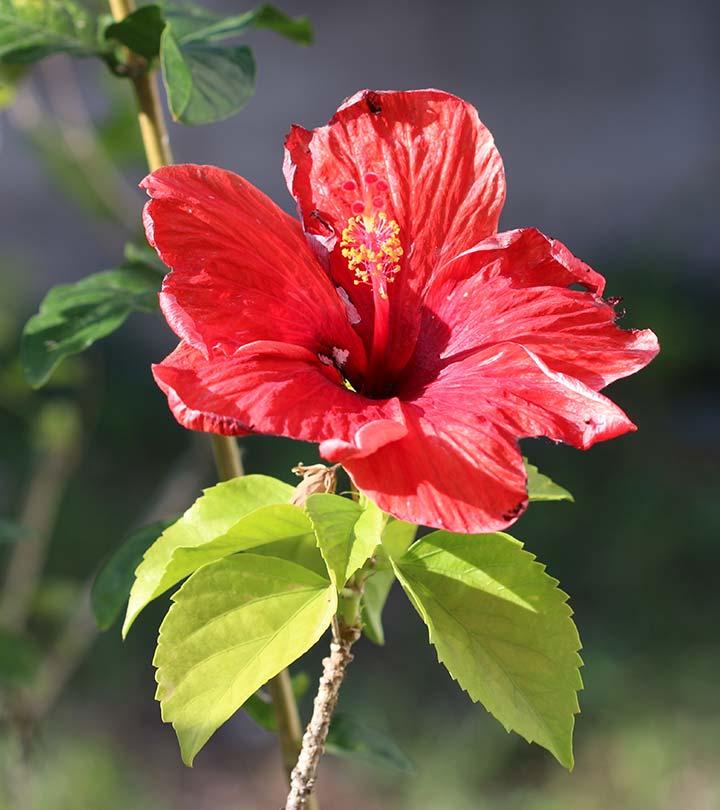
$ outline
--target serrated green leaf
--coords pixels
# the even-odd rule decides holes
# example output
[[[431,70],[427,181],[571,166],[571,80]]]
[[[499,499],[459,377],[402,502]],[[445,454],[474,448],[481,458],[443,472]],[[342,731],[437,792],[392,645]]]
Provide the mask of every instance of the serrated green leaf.
[[[317,493],[309,497],[305,506],[315,532],[318,547],[327,566],[330,576],[338,591],[342,589],[351,576],[367,561],[380,540],[382,522],[377,517],[383,518],[382,513],[373,505],[374,509],[363,509],[361,505],[350,499],[327,493]]]
[[[33,679],[41,660],[41,654],[35,643],[26,636],[10,632],[0,628],[0,684],[11,686],[23,685]]]
[[[30,64],[55,53],[65,53],[75,56],[88,56],[102,54],[96,42],[97,19],[91,12],[71,0],[0,0],[0,61],[10,64]]]
[[[176,522],[176,518],[151,523],[134,531],[110,557],[101,568],[94,581],[91,592],[91,604],[94,616],[99,629],[107,630],[115,623],[127,602],[134,579],[136,570],[147,550],[169,526]]]
[[[172,723],[178,736],[184,763],[191,765],[195,756],[219,726],[228,720],[260,687],[313,646],[328,627],[337,607],[337,595],[329,580],[289,561],[247,553],[235,555],[205,566],[193,574],[173,597],[173,604],[162,624],[154,662],[157,669],[157,698],[161,704],[163,721]]]
[[[139,7],[122,20],[109,25],[104,31],[105,39],[114,39],[134,52],[150,60],[158,56],[160,49],[161,36],[166,24],[159,6],[154,4]]]
[[[163,31],[161,42],[161,64],[170,110],[174,120],[190,125],[197,125],[215,122],[229,117],[239,111],[253,95],[255,83],[255,65],[252,53],[248,47],[218,45],[210,42],[194,41],[184,44],[177,41],[170,26]]]
[[[390,737],[375,730],[370,729],[350,715],[337,712],[332,718],[325,748],[326,752],[338,756],[358,758],[372,764],[411,774],[415,769],[413,763]]]
[[[574,503],[574,498],[569,491],[554,482],[547,476],[539,472],[538,468],[532,464],[525,458],[523,458],[527,475],[527,481],[528,497],[530,501],[557,501],[566,500]]]
[[[400,582],[429,629],[430,641],[435,645],[439,659],[474,701],[480,701],[504,726],[545,747],[568,769],[573,766],[572,741],[574,716],[579,710],[576,692],[582,688],[579,651],[580,642],[567,601],[567,595],[557,588],[557,583],[519,542],[506,534],[464,535],[439,531],[416,542],[394,566]]]
[[[263,28],[272,30],[300,44],[310,44],[313,36],[311,25],[307,17],[290,17],[271,5],[265,5],[241,14],[223,17],[194,4],[165,3],[163,8],[167,20],[172,26],[175,37],[181,44],[196,41],[214,41],[242,35],[250,28]]]
[[[374,643],[380,645],[385,643],[384,631],[382,623],[382,613],[395,577],[390,560],[391,556],[397,558],[402,556],[414,539],[417,529],[414,525],[390,517],[382,532],[382,545],[374,551],[376,571],[365,581],[361,604],[361,611],[364,635]]]
[[[38,314],[30,318],[23,331],[21,346],[21,360],[26,378],[32,386],[39,387],[45,384],[56,367],[65,357],[82,352],[98,340],[110,334],[120,327],[132,312],[153,312],[157,307],[157,296],[162,276],[145,265],[127,263],[119,268],[89,276],[76,283],[57,286],[50,290],[41,304]]]
[[[136,571],[122,632],[125,637],[136,617],[148,603],[204,564],[254,545],[288,539],[313,532],[309,521],[300,508],[288,504],[293,492],[292,487],[276,479],[260,475],[250,475],[220,483],[206,490],[203,494],[183,516],[165,531],[147,551]],[[277,513],[267,509],[277,505]]]

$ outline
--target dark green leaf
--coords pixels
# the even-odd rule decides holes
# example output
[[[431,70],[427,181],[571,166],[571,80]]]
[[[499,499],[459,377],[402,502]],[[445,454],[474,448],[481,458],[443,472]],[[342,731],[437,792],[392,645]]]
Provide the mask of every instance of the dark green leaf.
[[[135,571],[141,562],[145,551],[156,541],[163,531],[176,521],[178,517],[167,520],[158,521],[140,528],[131,534],[106,562],[100,570],[93,584],[91,594],[91,604],[98,628],[105,631],[110,628],[118,618],[127,602],[134,581]]]
[[[530,501],[558,501],[565,500],[575,502],[572,494],[567,490],[554,482],[547,476],[539,472],[538,468],[530,463],[526,458],[523,458],[527,474],[527,481],[528,497]]]
[[[157,308],[157,295],[161,280],[160,274],[148,266],[135,263],[128,263],[118,268],[89,276],[76,283],[57,286],[51,289],[41,304],[39,312],[28,321],[23,332],[21,347],[21,358],[24,372],[29,383],[37,388],[46,383],[55,368],[63,358],[83,351],[100,339],[110,334],[120,327],[133,311],[152,312]]]
[[[96,42],[97,20],[94,15],[73,0],[0,0],[0,61],[12,64],[29,64],[55,53],[66,53],[76,56],[89,56],[102,53]]]
[[[156,5],[147,5],[139,8],[130,14],[124,19],[109,26],[105,30],[105,38],[116,40],[134,52],[150,60],[158,56],[160,49],[160,41],[165,24],[160,7]]]
[[[237,15],[222,17],[196,5],[166,3],[163,8],[168,23],[172,26],[174,35],[180,43],[199,41],[208,42],[237,36],[254,27],[272,30],[300,44],[311,44],[313,35],[311,24],[307,17],[290,17],[271,5],[263,5],[253,10]]]
[[[40,652],[32,641],[25,636],[16,634],[0,629],[0,684],[13,685],[18,685],[26,683],[32,679],[38,667],[41,657]]]
[[[369,729],[350,715],[338,713],[332,717],[325,750],[331,754],[362,759],[372,764],[409,773],[414,772],[414,765],[393,740],[377,731]]]
[[[169,25],[162,34],[161,61],[170,110],[174,119],[190,125],[210,123],[230,117],[245,105],[254,92],[255,68],[252,52],[245,46],[225,46],[193,41],[182,45],[174,36],[172,29]]]

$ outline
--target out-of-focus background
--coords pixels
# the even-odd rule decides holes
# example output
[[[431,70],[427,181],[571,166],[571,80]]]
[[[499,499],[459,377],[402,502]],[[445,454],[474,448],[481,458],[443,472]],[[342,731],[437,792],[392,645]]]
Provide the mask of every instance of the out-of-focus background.
[[[245,175],[291,211],[281,172],[283,137],[292,121],[311,127],[325,123],[341,100],[358,89],[439,87],[475,104],[503,154],[509,185],[502,227],[535,226],[560,239],[608,278],[608,294],[624,296],[625,325],[654,328],[663,351],[650,368],[610,390],[639,426],[639,432],[583,452],[535,441],[524,446],[532,461],[575,494],[576,504],[535,504],[513,529],[570,594],[584,643],[585,687],[576,728],[576,770],[569,776],[543,751],[509,734],[463,694],[436,660],[421,623],[400,592],[392,594],[386,618],[386,648],[361,642],[340,702],[395,738],[416,764],[412,775],[329,758],[321,770],[320,796],[326,808],[416,810],[663,810],[720,809],[719,589],[720,551],[720,357],[718,336],[720,232],[718,213],[720,107],[719,10],[714,0],[440,2],[283,0],[284,11],[311,15],[316,43],[304,50],[265,32],[250,36],[259,66],[256,96],[241,114],[224,123],[200,128],[170,127],[177,161],[216,163]],[[137,234],[142,197],[134,187],[145,172],[129,89],[95,65],[58,57],[34,69],[13,107],[0,115],[0,518],[56,512],[42,588],[32,602],[31,627],[40,644],[54,641],[88,578],[131,529],[151,517],[181,512],[213,477],[205,446],[174,424],[148,367],[175,342],[160,317],[135,315],[117,334],[61,368],[49,390],[34,394],[23,384],[16,359],[20,329],[49,286],[117,265],[124,241]],[[97,637],[81,613],[70,625],[46,684],[47,717],[26,766],[9,740],[0,742],[3,759],[14,762],[24,810],[214,810],[279,807],[284,792],[273,739],[240,714],[217,734],[189,771],[181,765],[173,731],[160,723],[150,657],[164,603],[148,610],[123,645],[117,627]],[[314,447],[254,436],[243,441],[246,469],[291,479],[290,466],[315,459]],[[62,442],[75,429],[82,437],[77,454]],[[320,658],[312,653],[301,667],[315,677]],[[66,403],[79,402],[80,426]],[[102,152],[93,147],[93,128],[101,134]],[[229,0],[215,9],[238,10]]]

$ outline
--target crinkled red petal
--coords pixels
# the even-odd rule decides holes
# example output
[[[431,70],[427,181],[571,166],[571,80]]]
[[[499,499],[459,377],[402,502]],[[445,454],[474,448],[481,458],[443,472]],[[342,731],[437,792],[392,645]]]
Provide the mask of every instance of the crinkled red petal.
[[[613,306],[598,296],[604,287],[604,278],[571,254],[566,247],[534,230],[518,230],[491,237],[445,266],[428,290],[414,364],[407,370],[407,376],[415,386],[428,374],[433,375],[452,357],[510,340],[528,348],[551,368],[572,377],[597,391],[617,379],[634,373],[649,363],[659,350],[656,336],[650,330],[623,330],[616,325],[617,315]],[[570,288],[585,286],[589,291]]]
[[[232,354],[239,347],[254,340],[278,340],[302,346],[314,352],[332,358],[336,352],[347,352],[347,367],[358,370],[365,368],[364,347],[349,323],[346,308],[309,246],[299,225],[256,188],[236,174],[208,166],[181,165],[159,169],[141,183],[152,199],[146,205],[144,220],[148,239],[172,271],[165,279],[160,297],[162,309],[171,327],[184,340],[207,357]]]
[[[399,223],[404,254],[389,293],[391,312],[390,345],[387,364],[391,371],[403,367],[412,350],[419,326],[420,294],[437,266],[495,232],[506,192],[502,162],[491,136],[470,104],[450,94],[433,89],[404,92],[363,91],[347,101],[325,127],[310,131],[295,126],[287,137],[285,171],[289,189],[297,201],[306,231],[330,252],[330,268],[335,281],[347,291],[362,320],[356,327],[370,346],[373,317],[372,293],[368,285],[357,284],[338,248],[339,236],[352,213],[353,201],[372,199],[379,183],[386,183],[388,189],[379,194],[377,207]],[[379,178],[368,186],[367,176]],[[345,185],[354,185],[354,190],[345,191]]]
[[[161,363],[152,367],[155,379],[166,394],[176,419],[190,429],[233,435],[249,432],[279,435],[317,443],[330,442],[329,447],[341,446],[350,454],[360,456],[376,451],[384,444],[406,434],[403,410],[397,399],[370,400],[344,388],[340,374],[303,347],[268,341],[259,341],[242,347],[233,357],[218,357],[208,360],[196,349],[183,343]]]

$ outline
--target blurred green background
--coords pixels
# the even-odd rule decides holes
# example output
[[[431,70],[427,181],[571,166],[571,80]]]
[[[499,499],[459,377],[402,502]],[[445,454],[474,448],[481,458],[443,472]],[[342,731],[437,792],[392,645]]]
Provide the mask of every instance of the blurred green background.
[[[280,177],[282,137],[293,119],[309,127],[323,123],[343,96],[362,86],[441,86],[469,98],[496,136],[508,172],[509,200],[503,227],[538,226],[559,238],[608,277],[608,294],[624,296],[626,326],[650,327],[658,333],[663,352],[647,371],[613,386],[610,394],[636,421],[640,431],[583,453],[542,441],[524,443],[529,459],[575,494],[576,504],[535,504],[512,530],[568,590],[584,644],[585,684],[577,726],[575,771],[568,775],[543,751],[507,734],[480,706],[472,705],[437,662],[423,626],[401,594],[393,591],[386,616],[386,648],[361,641],[340,704],[393,736],[416,764],[412,775],[329,757],[322,766],[319,794],[326,808],[421,810],[720,809],[719,588],[720,355],[718,351],[717,94],[720,71],[709,32],[719,16],[713,3],[605,3],[601,19],[590,2],[442,4],[337,4],[285,3],[291,13],[309,13],[317,29],[317,44],[303,52],[259,34],[253,38],[261,68],[257,98],[236,118],[215,127],[171,130],[177,160],[223,164],[250,177],[290,210]],[[103,559],[141,522],[182,511],[213,478],[206,444],[174,424],[148,370],[175,342],[159,317],[134,315],[120,332],[60,368],[48,389],[33,393],[23,381],[17,357],[19,332],[50,284],[76,279],[117,263],[123,241],[135,235],[142,198],[133,188],[145,171],[128,88],[91,66],[56,58],[31,73],[0,121],[3,190],[0,209],[0,519],[22,520],[29,492],[54,515],[41,588],[33,599],[30,629],[38,648],[51,647],[71,625],[64,653],[79,665],[64,668],[61,654],[46,689],[47,714],[26,760],[6,734],[0,752],[12,780],[0,795],[0,809],[69,810],[268,808],[279,805],[284,792],[273,738],[240,714],[213,738],[191,771],[181,766],[173,731],[160,723],[150,661],[163,602],[148,610],[123,645],[117,627],[97,637],[76,602]],[[242,440],[245,468],[291,480],[290,466],[317,459],[315,447],[253,436]],[[300,668],[317,675],[320,655],[310,654]],[[56,474],[38,483],[38,471],[50,464]],[[13,544],[2,542],[0,552],[6,561]]]

